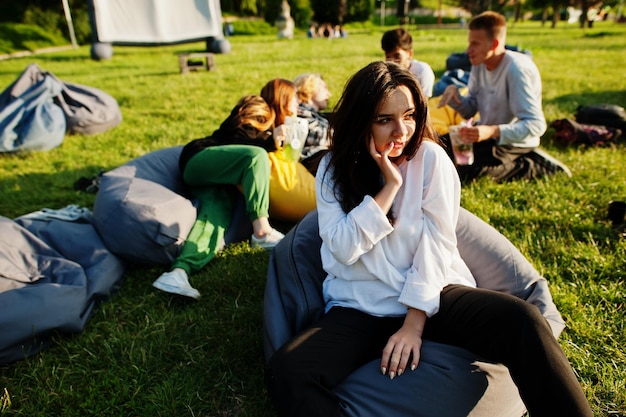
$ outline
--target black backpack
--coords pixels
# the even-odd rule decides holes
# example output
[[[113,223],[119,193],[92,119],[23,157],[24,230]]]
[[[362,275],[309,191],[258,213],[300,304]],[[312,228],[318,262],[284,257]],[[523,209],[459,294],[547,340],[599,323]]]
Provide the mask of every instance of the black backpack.
[[[583,124],[604,126],[610,128],[615,128],[619,129],[623,132],[626,131],[626,112],[623,107],[613,104],[600,104],[598,105],[579,106],[576,111],[575,116],[576,122]]]
[[[603,146],[618,142],[622,135],[622,130],[618,128],[601,125],[592,125],[579,123],[571,119],[567,118],[552,121],[549,126],[555,130],[553,138],[558,143],[562,145],[582,145]]]

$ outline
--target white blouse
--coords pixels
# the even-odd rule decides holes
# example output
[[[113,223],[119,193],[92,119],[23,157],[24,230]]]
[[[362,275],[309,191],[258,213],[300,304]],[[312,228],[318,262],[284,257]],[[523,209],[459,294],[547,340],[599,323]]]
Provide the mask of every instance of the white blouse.
[[[414,158],[399,165],[404,182],[395,198],[392,208],[395,218],[393,227],[372,197],[366,196],[362,202],[347,214],[342,209],[333,192],[332,172],[326,172],[330,155],[321,162],[316,179],[316,194],[320,233],[323,242],[320,250],[323,266],[328,275],[323,284],[323,292],[327,311],[334,306],[353,308],[375,316],[405,316],[408,307],[422,310],[430,317],[438,311],[440,291],[447,285],[455,283],[475,287],[476,283],[470,271],[461,258],[456,245],[456,227],[460,203],[460,182],[452,162],[441,146],[429,141],[423,141]]]

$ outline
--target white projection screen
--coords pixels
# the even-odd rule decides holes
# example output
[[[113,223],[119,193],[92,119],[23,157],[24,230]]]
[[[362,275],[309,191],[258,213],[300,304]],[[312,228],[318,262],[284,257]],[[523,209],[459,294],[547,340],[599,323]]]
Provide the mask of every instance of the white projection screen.
[[[98,42],[114,44],[141,45],[153,45],[190,42],[210,38],[223,38],[222,18],[219,0],[91,0],[92,9],[91,21]]]

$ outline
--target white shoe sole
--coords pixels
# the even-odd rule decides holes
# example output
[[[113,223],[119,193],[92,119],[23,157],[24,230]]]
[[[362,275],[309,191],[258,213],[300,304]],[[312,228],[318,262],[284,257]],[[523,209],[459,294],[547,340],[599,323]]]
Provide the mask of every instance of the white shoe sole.
[[[175,294],[196,299],[200,298],[200,293],[196,289],[190,288],[183,288],[166,284],[158,281],[156,281],[151,285],[160,290],[168,293]]]
[[[271,250],[284,238],[284,234],[283,234],[275,229],[273,229],[267,237],[263,239],[259,239],[252,235],[250,243],[253,248],[261,248],[267,250]],[[270,238],[274,240],[267,241],[267,238]]]

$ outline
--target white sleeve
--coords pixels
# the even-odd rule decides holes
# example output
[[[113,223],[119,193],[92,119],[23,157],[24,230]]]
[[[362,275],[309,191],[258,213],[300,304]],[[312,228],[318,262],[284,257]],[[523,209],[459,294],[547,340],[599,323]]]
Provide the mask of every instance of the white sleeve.
[[[376,243],[393,231],[393,228],[389,222],[386,215],[371,196],[366,196],[360,204],[349,212],[345,213],[335,195],[331,169],[327,169],[330,155],[327,155],[321,162],[317,171],[316,180],[316,201],[318,214],[319,230],[323,243],[338,262],[348,265],[353,264],[364,254],[370,251]]]
[[[449,158],[442,149],[431,147],[423,155],[420,165],[422,172],[423,183],[415,186],[422,186],[422,198],[421,205],[423,224],[422,230],[412,264],[407,274],[405,285],[398,300],[407,306],[422,310],[430,317],[438,311],[441,291],[446,284],[457,243],[456,236],[456,224],[458,217],[460,202],[460,181]]]

